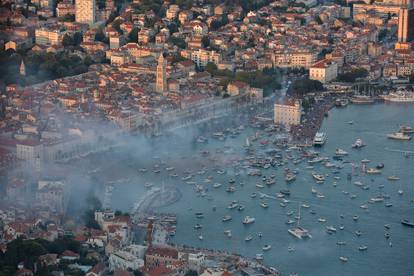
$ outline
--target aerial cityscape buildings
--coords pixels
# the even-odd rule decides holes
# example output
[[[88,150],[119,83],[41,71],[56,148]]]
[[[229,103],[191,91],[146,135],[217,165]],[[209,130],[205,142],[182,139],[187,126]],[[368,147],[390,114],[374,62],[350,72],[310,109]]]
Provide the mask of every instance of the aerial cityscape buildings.
[[[89,276],[118,275],[240,276],[257,275],[414,275],[412,263],[414,188],[412,184],[414,163],[414,8],[412,0],[338,0],[332,1],[298,0],[5,0],[0,2],[0,275],[85,275]]]

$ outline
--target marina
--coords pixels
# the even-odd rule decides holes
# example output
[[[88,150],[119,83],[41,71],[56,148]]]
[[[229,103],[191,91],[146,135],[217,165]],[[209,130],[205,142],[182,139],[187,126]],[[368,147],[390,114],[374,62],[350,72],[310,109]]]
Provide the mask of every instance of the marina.
[[[410,184],[414,158],[404,156],[404,152],[413,148],[412,141],[403,142],[386,139],[385,134],[394,131],[400,124],[414,125],[414,107],[407,105],[401,110],[389,105],[380,104],[375,105],[350,105],[344,108],[332,110],[330,116],[325,119],[321,129],[329,138],[322,147],[301,149],[289,146],[275,139],[278,134],[250,124],[240,127],[240,123],[227,128],[234,130],[233,138],[228,134],[232,131],[218,128],[224,135],[223,141],[204,134],[208,142],[198,143],[189,138],[187,143],[182,143],[185,135],[169,140],[180,154],[174,156],[169,153],[162,136],[154,145],[158,148],[157,154],[138,167],[149,168],[145,174],[135,171],[136,179],[114,186],[112,198],[113,207],[128,211],[135,204],[137,195],[144,190],[139,183],[151,182],[158,188],[163,180],[166,184],[176,186],[186,200],[180,200],[152,211],[177,213],[177,224],[175,236],[169,238],[171,243],[235,252],[262,261],[266,264],[280,268],[283,273],[295,272],[299,275],[309,275],[300,267],[306,267],[311,274],[328,275],[335,273],[351,274],[380,275],[380,269],[388,274],[400,275],[399,264],[410,262],[410,257],[403,253],[411,249],[404,239],[413,229],[402,224],[402,218],[412,222],[414,190]],[[367,147],[353,149],[352,145],[359,137]],[[171,177],[165,167],[174,167],[179,177]],[[125,194],[125,189],[136,196],[117,198],[117,194]],[[284,181],[288,171],[295,176],[295,181]],[[337,149],[341,149],[349,154],[335,158]],[[374,117],[364,116],[366,109],[379,116]],[[312,238],[299,239],[294,234],[300,236],[307,232]],[[382,172],[372,174],[366,173],[370,167]],[[188,184],[180,178],[191,176],[192,183]],[[391,175],[397,176],[400,180],[390,181],[386,180]],[[384,224],[393,228],[384,234]],[[150,172],[158,164],[160,173]],[[313,178],[313,174],[324,178],[324,182]],[[379,258],[388,260],[379,266]],[[198,218],[193,214],[202,212],[202,217]],[[222,183],[222,187],[214,187],[214,183]],[[360,250],[359,246],[366,246],[369,250]],[[386,147],[398,151],[389,151],[383,147],[384,142]],[[340,257],[346,257],[348,262],[341,261]],[[254,223],[241,223],[250,221],[254,217]],[[383,124],[374,124],[379,119]]]

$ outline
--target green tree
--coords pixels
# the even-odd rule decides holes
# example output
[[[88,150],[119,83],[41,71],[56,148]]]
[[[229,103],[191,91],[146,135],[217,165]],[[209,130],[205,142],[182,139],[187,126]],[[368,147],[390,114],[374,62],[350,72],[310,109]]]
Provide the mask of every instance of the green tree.
[[[203,36],[202,39],[202,44],[204,48],[206,48],[210,46],[210,40],[208,36]]]

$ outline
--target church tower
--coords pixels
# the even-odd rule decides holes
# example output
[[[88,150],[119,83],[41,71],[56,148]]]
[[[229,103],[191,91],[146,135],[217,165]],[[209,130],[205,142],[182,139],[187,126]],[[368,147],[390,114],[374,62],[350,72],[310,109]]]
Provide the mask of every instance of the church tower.
[[[20,69],[20,75],[25,76],[26,76],[26,70],[25,65],[23,60],[22,59],[21,63],[19,71]]]
[[[166,72],[167,62],[163,55],[164,54],[161,54],[158,60],[158,63],[156,73],[156,91],[160,93],[166,92],[167,90],[167,79]]]

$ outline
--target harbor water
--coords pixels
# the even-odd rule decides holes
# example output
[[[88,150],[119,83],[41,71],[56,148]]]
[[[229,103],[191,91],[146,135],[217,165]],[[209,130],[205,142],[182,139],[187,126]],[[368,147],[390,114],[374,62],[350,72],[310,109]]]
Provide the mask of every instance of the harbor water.
[[[404,156],[403,151],[414,151],[414,141],[400,141],[387,139],[387,134],[398,130],[400,124],[414,125],[414,105],[377,104],[364,106],[352,105],[345,108],[331,110],[320,129],[326,132],[328,139],[323,147],[316,149],[323,156],[330,157],[332,162],[342,167],[337,175],[333,173],[336,169],[328,168],[322,164],[312,164],[313,168],[307,168],[310,164],[305,160],[297,164],[286,158],[287,164],[263,169],[261,177],[247,175],[248,169],[243,169],[243,159],[247,157],[244,146],[247,138],[252,137],[258,130],[248,127],[237,136],[220,141],[212,138],[211,134],[203,134],[209,139],[208,143],[194,143],[192,135],[188,133],[172,137],[162,137],[150,145],[152,156],[146,154],[136,160],[137,168],[124,170],[130,181],[115,185],[112,196],[112,208],[129,211],[145,192],[144,183],[153,183],[155,187],[177,187],[182,197],[176,202],[153,211],[177,214],[177,232],[170,242],[198,247],[228,251],[251,257],[263,252],[265,264],[276,267],[285,275],[295,271],[299,275],[414,275],[414,229],[400,224],[402,218],[414,219],[414,155]],[[300,225],[310,231],[312,238],[307,240],[297,240],[286,231],[293,226],[284,223],[298,215],[299,205],[310,205],[300,208]],[[364,158],[372,161],[366,167],[374,167],[380,163],[384,164],[381,174],[370,175],[363,172],[361,162]],[[274,145],[262,146],[259,142],[268,138],[263,130],[259,130],[261,136],[253,145],[257,153],[262,154]],[[283,189],[289,189],[291,193],[285,207],[281,207],[281,199],[276,197],[276,193]],[[296,180],[288,184],[284,179],[285,167],[298,172]],[[350,153],[341,161],[332,161],[336,148],[340,148]],[[262,182],[262,176],[276,174],[276,184],[269,186]],[[246,208],[242,211],[227,208],[233,200],[237,200]],[[352,149],[351,145],[358,137],[368,145],[361,149]],[[312,176],[312,171],[326,176],[323,184],[316,183]],[[185,170],[191,170],[194,176],[189,184],[182,180]],[[230,178],[235,178],[236,191],[232,193],[226,192]],[[367,203],[372,197],[389,195],[383,202]],[[242,221],[245,216],[255,217],[255,223],[243,226]],[[296,150],[283,151],[282,156],[300,156]],[[160,172],[153,173],[153,165],[166,162],[164,167],[160,165]],[[325,227],[332,225],[337,229],[336,233],[328,234]],[[173,166],[178,177],[165,170],[169,166]],[[397,175],[400,181],[388,181],[387,176]],[[232,215],[232,221],[222,222],[223,215]],[[205,193],[196,192],[195,185],[201,185]],[[137,172],[138,167],[144,167],[149,170],[144,173]],[[232,230],[231,239],[224,234],[224,230]],[[318,197],[310,191],[315,188],[323,197]],[[265,209],[259,204],[265,200],[270,206]],[[196,218],[195,212],[202,212],[205,218]],[[272,245],[271,250],[263,251],[263,245]],[[369,250],[359,251],[358,246],[367,246]],[[363,189],[354,182],[360,182],[369,189]],[[244,241],[248,234],[254,238],[248,242]],[[195,230],[195,224],[201,224],[203,229]],[[347,263],[340,260],[341,256],[348,257]],[[222,187],[214,188],[213,183],[221,183]],[[264,188],[257,188],[256,183],[262,183]],[[256,198],[250,197],[254,191],[258,194]],[[386,207],[384,203],[392,203],[392,207]],[[123,170],[122,164],[117,164],[119,170]],[[285,215],[290,211],[294,212],[292,216]],[[355,231],[360,231],[362,235],[356,236]],[[362,209],[360,205],[366,205],[368,209]],[[389,223],[389,231],[383,227]],[[260,198],[262,193],[269,196]],[[353,216],[360,217],[355,222]],[[386,240],[385,233],[391,235]],[[340,225],[344,226],[343,230],[338,229]],[[404,190],[400,195],[397,190]],[[338,246],[338,241],[345,242]],[[198,239],[201,233],[203,240]]]

